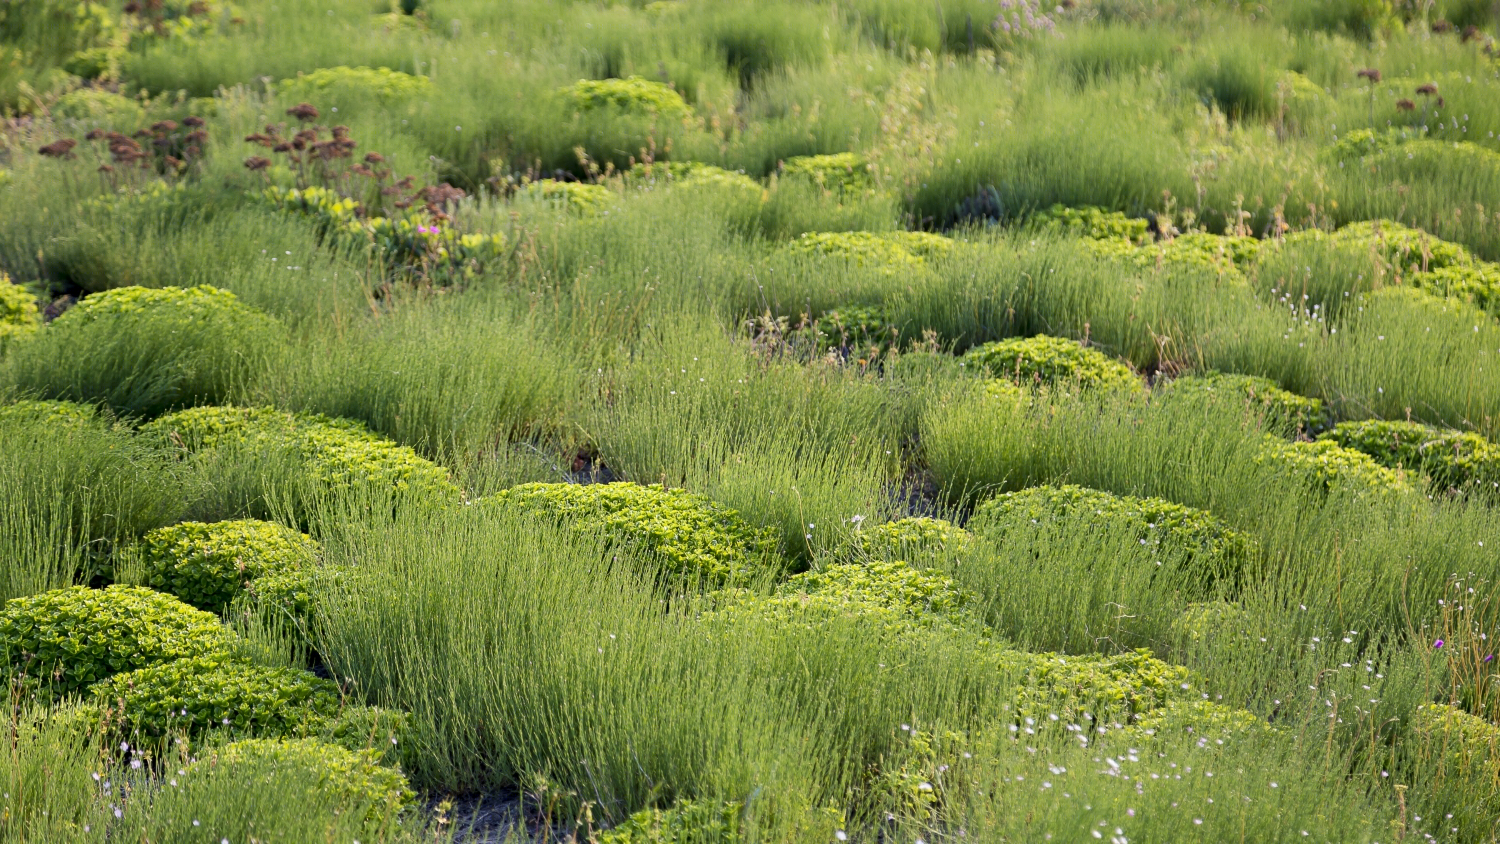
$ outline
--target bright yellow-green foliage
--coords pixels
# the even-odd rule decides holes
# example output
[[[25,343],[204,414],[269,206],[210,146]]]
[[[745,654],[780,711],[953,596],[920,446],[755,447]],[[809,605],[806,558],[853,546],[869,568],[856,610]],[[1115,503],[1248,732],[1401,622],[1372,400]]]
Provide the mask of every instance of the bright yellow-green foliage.
[[[188,522],[158,529],[143,537],[139,550],[146,585],[177,596],[191,605],[218,613],[242,590],[261,577],[274,574],[285,577],[316,562],[319,547],[310,537],[275,523],[249,520],[212,523]]]
[[[545,179],[528,184],[523,192],[528,196],[549,202],[568,212],[584,216],[593,216],[603,212],[618,201],[616,195],[609,189],[601,185],[576,182],[566,182],[549,179]]]
[[[82,427],[101,423],[95,406],[64,401],[38,400],[22,400],[9,405],[0,406],[0,422],[9,421],[20,421],[62,427]]]
[[[1202,741],[1220,742],[1248,736],[1268,735],[1276,732],[1267,723],[1248,711],[1201,699],[1170,700],[1162,707],[1143,714],[1131,728],[1143,734],[1155,736],[1170,736],[1176,734],[1187,734],[1198,738]]]
[[[980,536],[994,536],[1003,543],[1007,531],[1066,523],[1078,530],[1116,531],[1136,538],[1143,544],[1186,555],[1210,577],[1234,576],[1253,555],[1256,543],[1246,534],[1235,530],[1209,512],[1158,498],[1119,495],[1074,485],[1034,487],[997,496],[977,506],[968,526]]]
[[[1223,601],[1209,601],[1189,604],[1171,624],[1171,632],[1178,637],[1197,644],[1245,634],[1249,626],[1250,616],[1239,606]]]
[[[1431,271],[1414,273],[1406,280],[1414,286],[1439,296],[1461,300],[1492,314],[1500,313],[1500,264],[1489,262],[1476,261],[1472,264],[1442,267]]]
[[[484,506],[515,508],[555,517],[582,533],[598,532],[660,556],[671,576],[733,582],[746,578],[773,561],[775,545],[775,532],[750,526],[736,511],[724,507],[703,496],[683,490],[618,482],[606,484],[531,483],[514,487],[482,501]]]
[[[856,266],[874,269],[893,274],[913,271],[924,266],[924,260],[895,238],[871,232],[807,232],[789,244],[788,249],[792,254],[817,254],[844,259]]]
[[[1311,442],[1287,442],[1268,434],[1255,461],[1263,465],[1273,466],[1299,477],[1318,489],[1340,489],[1381,496],[1411,494],[1414,489],[1403,474],[1382,466],[1362,452],[1343,447],[1330,440],[1322,439]]]
[[[289,450],[300,455],[308,478],[328,489],[368,489],[376,492],[389,491],[412,496],[416,500],[433,502],[456,501],[459,493],[443,468],[421,457],[412,450],[375,435],[358,422],[307,413],[294,414],[269,408],[201,407],[168,414],[142,427],[142,431],[166,438],[190,452],[208,448],[244,446]]]
[[[111,127],[128,133],[138,127],[144,118],[144,110],[138,101],[112,92],[97,88],[79,88],[64,95],[51,107],[54,116],[96,125]]]
[[[216,616],[194,608],[169,595],[141,587],[116,585],[100,590],[79,586],[13,599],[0,610],[0,652],[8,660],[7,673],[39,681],[58,694],[68,694],[115,675],[184,658],[226,652],[228,636]]]
[[[383,67],[377,68],[340,66],[319,69],[277,82],[277,91],[286,98],[311,102],[316,106],[318,97],[340,89],[368,92],[382,98],[391,98],[423,93],[431,87],[430,80],[424,76],[415,76]]]
[[[118,674],[94,686],[90,692],[105,711],[106,723],[120,734],[147,737],[175,735],[199,736],[208,731],[222,729],[237,735],[261,735],[282,736],[316,733],[339,712],[340,696],[338,685],[306,671],[260,666],[225,653],[177,660]]]
[[[1076,208],[1055,204],[1049,208],[1034,215],[1032,219],[1045,229],[1099,240],[1123,240],[1138,245],[1147,242],[1149,220],[1129,217],[1122,212],[1110,212],[1095,206]]]
[[[1329,421],[1323,402],[1319,399],[1302,396],[1283,389],[1270,379],[1254,376],[1210,371],[1205,373],[1175,378],[1166,384],[1167,395],[1189,396],[1213,393],[1243,397],[1247,406],[1264,415],[1267,421],[1300,432],[1317,432],[1326,427]]]
[[[1494,490],[1500,482],[1500,449],[1478,433],[1443,429],[1415,422],[1401,421],[1364,420],[1340,423],[1319,438],[1367,454],[1381,465],[1391,469],[1401,469],[1426,475],[1438,488],[1461,488],[1478,485]]]
[[[834,350],[847,351],[851,357],[878,358],[899,345],[900,332],[883,307],[849,306],[826,312],[798,331],[809,336],[813,348],[818,354]]]
[[[981,345],[969,350],[964,356],[967,361],[982,366],[996,376],[1015,380],[1024,385],[1045,384],[1060,386],[1076,386],[1088,389],[1143,389],[1142,382],[1126,364],[1072,340],[1044,335],[1025,338],[1010,338]]]
[[[922,259],[939,259],[951,255],[955,249],[957,242],[949,237],[929,232],[899,230],[881,233],[882,238],[906,248],[911,253]]]
[[[40,326],[41,320],[35,297],[24,288],[11,282],[10,278],[4,273],[0,271],[0,351],[4,350],[4,344],[10,339],[30,334]]]
[[[1450,267],[1471,265],[1476,261],[1464,246],[1439,239],[1419,229],[1412,228],[1391,220],[1374,220],[1351,223],[1329,235],[1316,230],[1298,233],[1287,237],[1289,242],[1305,239],[1329,238],[1334,243],[1366,250],[1392,265],[1404,275]]]
[[[1444,788],[1456,798],[1452,825],[1481,834],[1474,841],[1492,834],[1495,817],[1500,816],[1500,726],[1448,705],[1428,703],[1417,708],[1411,718],[1413,739],[1419,743],[1420,763],[1442,770]]]
[[[632,815],[616,827],[601,834],[599,844],[739,844],[743,840],[742,825],[743,806],[734,802],[718,804],[703,801],[679,800],[668,809],[646,809]]]
[[[581,112],[604,108],[612,108],[631,113],[681,119],[691,116],[692,110],[672,86],[635,76],[623,79],[583,80],[561,89],[560,93]]]
[[[856,530],[851,541],[852,548],[858,555],[878,560],[903,560],[916,563],[962,553],[972,541],[972,536],[968,531],[942,519],[926,517],[911,517]]]
[[[1328,148],[1327,154],[1331,160],[1349,165],[1371,155],[1378,154],[1406,142],[1411,139],[1398,129],[1390,129],[1379,134],[1368,128],[1363,128],[1344,133]]]
[[[1147,242],[1141,245],[1121,237],[1098,238],[1084,241],[1089,251],[1102,258],[1123,262],[1144,269],[1183,267],[1208,270],[1236,281],[1244,281],[1241,267],[1254,259],[1262,246],[1260,241],[1252,237],[1192,232],[1163,241]]]
[[[385,827],[394,816],[414,804],[416,796],[401,772],[381,765],[376,751],[355,751],[314,739],[270,739],[258,738],[234,742],[210,754],[198,763],[244,774],[246,784],[267,780],[283,781],[289,772],[311,775],[318,800],[334,807],[335,812],[363,811],[367,822]]]
[[[874,188],[874,180],[868,163],[861,154],[850,152],[793,157],[785,160],[781,166],[782,175],[790,177],[805,177],[824,189],[842,193],[856,193]]]
[[[1147,648],[1111,656],[1091,655],[1066,655],[1009,650],[994,646],[975,657],[985,666],[993,665],[996,674],[1017,685],[1016,706],[1017,719],[1048,720],[1055,714],[1061,723],[1087,723],[1084,712],[1092,716],[1095,723],[1111,720],[1126,724],[1174,700],[1195,699],[1188,669],[1157,660]]]
[[[757,206],[767,198],[767,191],[759,182],[744,174],[709,165],[694,164],[674,179],[678,190],[691,190],[734,203]]]
[[[172,394],[141,411],[153,410],[186,400],[220,400],[229,392],[246,364],[243,350],[271,344],[282,335],[278,321],[240,301],[233,293],[205,285],[189,288],[165,288],[123,287],[89,295],[52,322],[44,332],[61,344],[101,344],[131,339],[154,352],[149,368],[153,374],[174,380]],[[163,346],[164,339],[171,338],[171,345]]]
[[[770,604],[794,608],[789,617],[818,606],[833,616],[842,607],[858,607],[859,611],[886,614],[908,625],[919,627],[941,622],[967,624],[974,621],[968,609],[972,597],[955,586],[949,578],[939,572],[920,570],[900,561],[873,560],[867,563],[838,564],[794,576],[781,585]]]

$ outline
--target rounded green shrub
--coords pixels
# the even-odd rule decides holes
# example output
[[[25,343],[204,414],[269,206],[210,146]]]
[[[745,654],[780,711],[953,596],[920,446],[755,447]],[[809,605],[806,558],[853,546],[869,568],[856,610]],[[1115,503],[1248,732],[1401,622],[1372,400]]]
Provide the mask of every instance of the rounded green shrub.
[[[375,435],[358,422],[308,413],[295,414],[270,408],[198,407],[166,415],[142,426],[142,431],[189,453],[219,450],[253,456],[269,453],[289,456],[300,464],[304,480],[320,491],[364,490],[377,494],[396,493],[419,501],[456,502],[460,494],[445,469],[417,455],[415,451]]]
[[[631,815],[622,823],[600,835],[600,844],[740,844],[743,840],[743,819],[744,807],[738,803],[719,803],[682,799],[665,809],[654,808],[642,810]]]
[[[981,536],[992,536],[1003,542],[1006,532],[1065,522],[1079,529],[1117,531],[1137,538],[1141,543],[1184,555],[1204,576],[1214,579],[1236,577],[1252,556],[1257,543],[1245,533],[1235,530],[1209,512],[1158,498],[1119,495],[1075,485],[1035,487],[999,495],[977,506],[968,527]]]
[[[1408,763],[1441,777],[1444,787],[1438,795],[1452,812],[1449,818],[1451,825],[1469,834],[1458,840],[1482,840],[1492,835],[1495,817],[1500,816],[1500,726],[1450,705],[1427,702],[1411,713],[1409,724],[1410,735],[1403,750],[1409,759]]]
[[[1306,482],[1315,489],[1332,490],[1338,489],[1384,497],[1409,495],[1415,491],[1403,473],[1382,466],[1362,452],[1340,446],[1332,440],[1322,439],[1310,442],[1287,442],[1268,434],[1256,458],[1257,464],[1276,468]]]
[[[938,622],[968,624],[974,620],[969,609],[973,597],[955,586],[951,579],[936,571],[920,570],[902,561],[877,561],[866,563],[838,564],[793,576],[779,587],[773,602],[779,601],[789,608],[819,606],[834,612],[840,607],[854,606],[898,619],[901,623],[916,626],[929,626]]]
[[[581,532],[599,532],[660,556],[669,575],[715,581],[735,581],[747,578],[771,559],[775,548],[775,532],[750,526],[736,511],[724,507],[703,496],[683,490],[620,482],[605,484],[532,483],[521,485],[481,500],[482,506],[509,507],[555,517]]]
[[[78,586],[10,600],[0,611],[0,652],[7,660],[8,672],[48,686],[58,694],[74,693],[94,683],[129,672],[186,658],[220,655],[227,651],[229,637],[217,617],[187,605],[174,597],[142,587],[117,585],[100,590]]]
[[[1263,415],[1268,422],[1297,432],[1316,433],[1328,426],[1329,417],[1322,401],[1316,398],[1305,397],[1280,388],[1274,381],[1263,377],[1210,371],[1205,373],[1175,378],[1165,384],[1167,395],[1196,396],[1216,394],[1242,398],[1248,407]]]
[[[623,79],[581,80],[560,90],[563,97],[579,111],[591,111],[601,109],[616,109],[623,112],[679,119],[690,117],[692,110],[674,88],[667,84],[636,76]]]
[[[383,99],[389,99],[420,94],[430,89],[431,83],[427,76],[415,76],[387,68],[336,66],[317,70],[282,80],[276,84],[277,93],[288,99],[300,101],[316,101],[331,94],[345,91],[367,93]]]
[[[214,523],[188,522],[154,530],[143,538],[138,549],[145,585],[175,595],[193,606],[213,612],[221,612],[236,595],[255,581],[266,575],[288,576],[316,562],[319,547],[310,537],[275,523],[250,520],[239,520]]]
[[[105,711],[105,720],[119,735],[141,739],[176,735],[199,736],[211,730],[224,730],[236,735],[287,736],[315,734],[325,727],[340,710],[340,690],[336,684],[306,671],[261,666],[224,653],[175,660],[117,674],[91,687],[91,694]]]
[[[523,191],[524,195],[557,207],[568,212],[582,216],[595,216],[607,210],[618,198],[610,189],[601,185],[578,182],[567,182],[550,179],[543,179],[528,184]]]
[[[1375,462],[1389,469],[1421,473],[1440,489],[1460,489],[1477,485],[1492,489],[1500,487],[1500,449],[1478,433],[1442,429],[1421,423],[1405,421],[1362,420],[1340,423],[1319,438],[1370,456]]]
[[[195,766],[212,766],[222,775],[235,778],[248,785],[265,781],[309,783],[314,793],[309,795],[315,803],[323,803],[331,807],[334,813],[364,812],[364,822],[384,828],[391,824],[394,817],[414,804],[416,796],[401,772],[382,765],[374,751],[355,751],[314,739],[286,739],[252,738],[231,743],[213,751],[197,762]]]
[[[845,194],[854,194],[875,188],[874,178],[868,162],[859,153],[845,152],[846,153],[799,156],[786,159],[780,166],[783,177],[806,178],[823,189]]]
[[[7,344],[15,339],[33,334],[41,325],[41,318],[35,297],[24,288],[11,282],[10,278],[4,273],[0,271],[0,352],[3,352]]]
[[[902,560],[916,562],[934,560],[962,553],[972,541],[972,536],[968,531],[945,520],[928,517],[910,517],[867,528],[862,527],[854,532],[851,542],[853,551],[859,556],[880,560]]]
[[[80,88],[63,95],[51,108],[54,116],[92,125],[106,126],[126,131],[135,130],[144,119],[146,113],[138,101],[116,93],[96,88]]]
[[[1425,272],[1450,267],[1473,265],[1475,260],[1465,247],[1436,237],[1424,231],[1390,220],[1385,219],[1350,223],[1332,233],[1331,237],[1334,242],[1377,253],[1403,273]],[[1320,232],[1301,236],[1318,237]]]
[[[1062,386],[1073,385],[1088,389],[1142,389],[1142,383],[1128,365],[1072,340],[1044,335],[1025,338],[1011,338],[984,344],[969,350],[964,356],[966,361],[983,367],[997,377],[1008,378],[1026,384]]]
[[[1033,215],[1031,221],[1044,230],[1101,240],[1118,239],[1134,244],[1144,243],[1148,238],[1149,220],[1142,218],[1132,218],[1121,212],[1111,212],[1095,206],[1069,207],[1058,203]]]
[[[0,423],[10,422],[41,425],[51,427],[77,427],[98,426],[103,424],[97,409],[91,405],[65,401],[43,400],[21,400],[8,405],[0,406]]]
[[[1410,275],[1407,280],[1417,288],[1447,298],[1459,299],[1493,315],[1500,314],[1500,264],[1476,261],[1472,264],[1441,267],[1427,272],[1420,272]]]
[[[827,311],[796,331],[809,337],[813,352],[820,354],[832,351],[847,351],[852,356],[860,356],[875,359],[898,347],[900,330],[883,307],[849,306]]]
[[[264,363],[271,349],[285,337],[278,321],[243,303],[232,293],[206,285],[187,289],[124,287],[90,295],[52,322],[35,340],[16,349],[14,373],[18,388],[47,397],[102,403],[123,415],[149,416],[189,404],[222,402]]]
[[[916,270],[924,265],[924,260],[894,238],[875,233],[861,232],[806,232],[787,246],[791,254],[821,255],[845,260],[855,266],[892,274]]]
[[[1131,723],[1175,700],[1186,701],[1197,699],[1188,669],[1160,661],[1147,648],[1114,655],[1068,655],[1019,651],[995,645],[978,653],[975,658],[1016,686],[1015,711],[1018,722],[1042,724],[1056,716],[1059,723]]]

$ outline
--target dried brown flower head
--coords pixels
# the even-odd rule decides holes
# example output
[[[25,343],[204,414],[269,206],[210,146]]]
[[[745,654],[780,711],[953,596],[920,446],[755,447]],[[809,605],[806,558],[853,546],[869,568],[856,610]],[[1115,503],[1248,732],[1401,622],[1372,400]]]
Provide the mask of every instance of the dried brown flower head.
[[[38,151],[43,157],[58,158],[73,158],[72,149],[76,146],[77,140],[70,138],[64,138],[40,147]]]
[[[1357,71],[1357,76],[1368,80],[1373,84],[1381,81],[1382,76],[1380,71],[1375,68],[1365,68]]]
[[[204,126],[205,122],[202,118],[195,116],[187,116],[182,122],[184,126],[192,128],[199,128]]]
[[[1415,93],[1419,95],[1428,96],[1437,94],[1438,88],[1435,83],[1429,82],[1430,83],[1425,83],[1415,89]]]
[[[260,156],[253,156],[245,159],[243,163],[246,168],[252,172],[256,172],[264,170],[270,166],[271,162],[270,160]]]
[[[320,113],[315,107],[308,103],[301,103],[287,110],[287,114],[296,118],[300,121],[305,122],[315,120],[319,117]]]
[[[1413,111],[1415,108],[1415,103],[1408,99],[1403,99],[1396,101],[1396,107],[1402,111]]]

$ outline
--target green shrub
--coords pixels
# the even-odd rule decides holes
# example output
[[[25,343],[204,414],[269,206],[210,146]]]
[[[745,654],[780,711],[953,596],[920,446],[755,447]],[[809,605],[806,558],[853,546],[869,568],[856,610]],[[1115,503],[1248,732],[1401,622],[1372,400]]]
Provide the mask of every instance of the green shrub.
[[[1168,395],[1193,395],[1217,394],[1243,397],[1247,405],[1259,413],[1263,413],[1267,421],[1296,432],[1315,433],[1325,428],[1330,421],[1322,400],[1302,396],[1283,389],[1270,379],[1255,376],[1209,371],[1204,373],[1176,378],[1166,384]]]
[[[138,551],[142,564],[144,585],[175,595],[193,606],[212,612],[221,612],[238,593],[263,576],[278,574],[284,581],[305,566],[314,565],[319,547],[310,537],[275,523],[247,520],[212,523],[187,522],[156,530],[144,536]]]
[[[365,490],[377,494],[400,494],[418,501],[456,501],[460,494],[443,468],[418,456],[412,449],[395,444],[374,434],[358,422],[306,413],[295,414],[270,408],[202,407],[171,413],[142,426],[143,433],[160,437],[190,453],[218,450],[254,456],[268,451],[299,460],[305,480],[321,491]]]
[[[144,110],[138,101],[106,90],[95,88],[81,88],[63,95],[51,108],[55,116],[86,124],[110,127],[132,132],[145,118]]]
[[[1189,604],[1172,623],[1170,628],[1173,635],[1182,640],[1194,643],[1214,642],[1245,634],[1250,624],[1250,615],[1237,605],[1223,601],[1210,601]]]
[[[888,614],[914,626],[928,626],[940,622],[968,624],[974,621],[969,609],[973,597],[962,591],[946,576],[935,571],[917,569],[904,562],[875,560],[867,563],[838,564],[794,576],[778,587],[776,600],[791,605],[821,604],[831,610],[839,606],[857,606],[864,610]]]
[[[666,809],[646,809],[635,813],[615,827],[602,833],[599,838],[600,844],[740,844],[743,840],[742,832],[744,807],[737,803],[716,803],[683,799]]]
[[[524,190],[525,195],[546,202],[571,213],[583,216],[593,216],[603,212],[616,203],[618,197],[610,190],[602,185],[546,179],[529,183]]]
[[[858,153],[846,152],[842,153],[791,157],[782,162],[781,173],[787,177],[800,177],[808,179],[821,188],[843,194],[854,194],[873,189],[875,185],[873,175],[865,158]]]
[[[581,532],[599,532],[658,555],[664,562],[668,575],[719,581],[741,581],[770,563],[776,543],[772,530],[752,528],[739,514],[700,495],[683,490],[618,482],[606,484],[533,483],[516,486],[483,500],[484,506],[512,507],[558,518]]]
[[[1410,138],[1400,130],[1393,128],[1379,134],[1370,129],[1359,129],[1350,131],[1337,138],[1327,151],[1327,156],[1332,162],[1348,165],[1361,161],[1368,156],[1378,154],[1406,142]]]
[[[1275,730],[1248,710],[1237,709],[1207,700],[1169,700],[1162,707],[1143,714],[1132,726],[1132,730],[1141,734],[1158,737],[1184,733],[1205,740],[1220,742],[1242,737],[1273,734]]]
[[[251,605],[262,610],[273,611],[296,619],[305,620],[311,617],[318,600],[340,581],[341,573],[340,568],[324,565],[304,565],[304,566],[263,573],[247,583],[244,592]]]
[[[8,343],[15,339],[33,334],[42,324],[35,297],[22,287],[11,282],[9,276],[0,271],[0,354],[4,351]]]
[[[1289,442],[1268,434],[1255,461],[1261,465],[1274,466],[1305,481],[1315,488],[1324,490],[1339,489],[1379,496],[1400,496],[1412,493],[1414,489],[1403,474],[1377,464],[1370,456],[1325,439],[1309,442]]]
[[[1288,240],[1294,242],[1301,239],[1329,237],[1336,243],[1372,252],[1404,273],[1418,273],[1450,267],[1473,265],[1475,259],[1463,246],[1443,240],[1425,232],[1391,220],[1372,220],[1351,223],[1328,235],[1315,230],[1289,236]]]
[[[339,66],[319,69],[277,82],[276,91],[284,98],[302,101],[316,101],[328,95],[342,90],[364,92],[386,99],[420,94],[430,89],[431,83],[426,76],[415,76],[383,67],[377,68]]]
[[[1452,813],[1449,818],[1451,825],[1470,835],[1457,840],[1481,840],[1492,834],[1495,817],[1500,816],[1500,726],[1448,705],[1428,703],[1417,708],[1412,714],[1409,752],[1425,777],[1443,784],[1435,793]]]
[[[1195,700],[1188,669],[1158,660],[1146,648],[1115,655],[1066,655],[1019,651],[993,646],[975,657],[1017,687],[1015,706],[1016,717],[1020,722],[1049,720],[1056,715],[1060,724],[1087,724],[1086,713],[1096,723],[1131,723],[1175,700]]]
[[[1364,420],[1340,423],[1319,438],[1370,456],[1377,463],[1390,469],[1422,473],[1441,489],[1462,488],[1479,485],[1493,490],[1500,482],[1500,449],[1484,437],[1476,433],[1442,429],[1416,422]]]
[[[1095,239],[1123,240],[1135,244],[1144,244],[1148,238],[1149,221],[1143,218],[1132,218],[1121,212],[1111,212],[1095,206],[1088,206],[1076,208],[1055,204],[1045,210],[1034,214],[1031,220],[1045,230]]]
[[[926,517],[910,517],[868,528],[862,527],[854,533],[851,542],[854,552],[860,556],[877,560],[902,560],[912,562],[929,561],[963,553],[973,539],[968,531],[942,519]]]
[[[311,775],[310,780],[316,783],[313,799],[333,806],[336,815],[352,811],[365,813],[364,822],[386,828],[390,826],[394,817],[414,804],[416,795],[401,772],[381,765],[375,751],[354,751],[314,739],[276,739],[254,738],[231,743],[206,755],[197,765],[209,765],[239,777],[248,785],[267,780],[284,781],[286,771],[293,770]]]
[[[0,407],[0,423],[10,422],[42,425],[50,427],[79,427],[102,426],[102,421],[96,408],[91,405],[65,401],[41,400],[22,400]]]
[[[1236,577],[1253,555],[1256,544],[1249,536],[1228,526],[1210,513],[1158,498],[1123,496],[1074,485],[1034,487],[997,496],[977,506],[968,526],[980,536],[992,536],[1003,542],[1008,531],[1065,522],[1082,530],[1110,530],[1135,536],[1142,544],[1185,555],[1204,576],[1214,579]]]
[[[1011,338],[984,344],[969,350],[964,356],[965,360],[983,367],[997,377],[1013,379],[1025,385],[1076,386],[1087,389],[1142,389],[1142,383],[1128,365],[1071,340],[1044,335],[1023,338]]]
[[[1500,314],[1500,264],[1477,261],[1473,264],[1441,267],[1427,272],[1414,273],[1407,278],[1408,282],[1419,289],[1447,298],[1454,298],[1468,303],[1493,315]]]
[[[279,322],[239,301],[232,293],[206,285],[188,289],[124,287],[90,295],[52,322],[36,339],[15,351],[13,371],[17,387],[45,397],[104,403],[120,414],[149,416],[189,404],[223,402],[263,365],[268,353],[284,336]]]
[[[792,254],[824,255],[845,260],[855,266],[869,268],[892,274],[908,272],[924,265],[923,260],[895,238],[868,232],[807,232],[789,244],[788,249]]]
[[[834,351],[847,351],[850,356],[874,361],[899,346],[900,330],[883,307],[849,306],[827,311],[796,332],[791,339],[795,342],[797,334],[808,336],[813,351],[818,354]]]
[[[632,76],[625,79],[583,80],[562,89],[560,93],[579,111],[589,111],[610,108],[629,113],[651,115],[682,120],[692,115],[692,109],[670,85],[645,79],[638,76]]]
[[[79,586],[13,599],[0,608],[0,651],[8,659],[8,671],[48,685],[58,694],[72,693],[112,676],[189,657],[226,653],[228,636],[216,616],[194,608],[173,597],[142,587],[116,585],[100,590]]]
[[[242,736],[289,736],[317,734],[338,714],[341,700],[338,685],[306,671],[257,665],[225,653],[179,659],[117,674],[93,686],[90,691],[105,712],[106,723],[120,735],[140,739],[179,735],[196,737],[215,729]]]

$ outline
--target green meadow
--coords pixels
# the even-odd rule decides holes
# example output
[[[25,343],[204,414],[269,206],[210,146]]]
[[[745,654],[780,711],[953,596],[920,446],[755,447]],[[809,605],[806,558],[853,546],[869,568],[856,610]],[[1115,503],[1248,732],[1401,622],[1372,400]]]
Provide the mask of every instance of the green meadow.
[[[658,0],[193,0],[3,0],[0,25],[0,842],[749,844],[753,842],[1498,842],[1500,813],[1500,6],[1488,0]]]

